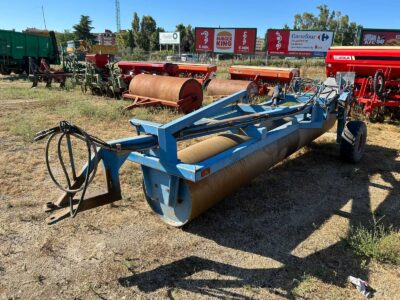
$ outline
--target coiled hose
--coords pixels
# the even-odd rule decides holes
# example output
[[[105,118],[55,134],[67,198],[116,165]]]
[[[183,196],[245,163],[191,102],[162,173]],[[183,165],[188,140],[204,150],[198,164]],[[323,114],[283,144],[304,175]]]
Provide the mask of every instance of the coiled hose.
[[[52,180],[56,186],[67,194],[69,198],[70,215],[73,219],[78,212],[83,200],[89,185],[94,179],[99,161],[99,156],[97,147],[114,152],[129,151],[128,148],[121,149],[120,144],[112,145],[96,137],[89,134],[77,126],[72,124],[67,121],[61,121],[59,126],[42,131],[36,134],[34,141],[40,141],[49,135],[45,151],[46,166]],[[83,183],[79,188],[73,189],[73,184],[69,175],[62,155],[61,146],[63,139],[66,138],[67,142],[73,178],[73,180],[76,180],[75,170],[71,145],[71,136],[82,140],[86,143],[87,153],[87,166],[85,178]],[[59,136],[57,144],[57,155],[68,186],[65,188],[55,177],[50,164],[49,151],[51,143],[57,136]],[[81,192],[81,196],[78,202],[76,209],[74,209],[73,197],[77,192]]]

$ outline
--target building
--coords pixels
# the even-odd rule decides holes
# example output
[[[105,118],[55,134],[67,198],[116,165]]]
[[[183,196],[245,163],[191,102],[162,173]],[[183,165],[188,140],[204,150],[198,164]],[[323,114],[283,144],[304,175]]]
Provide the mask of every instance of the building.
[[[265,40],[264,38],[257,38],[256,41],[256,45],[255,50],[256,52],[260,52],[263,51],[264,44]]]
[[[116,43],[116,33],[114,33],[110,30],[106,29],[104,33],[95,33],[97,43],[100,45],[109,45],[107,46],[115,45]]]

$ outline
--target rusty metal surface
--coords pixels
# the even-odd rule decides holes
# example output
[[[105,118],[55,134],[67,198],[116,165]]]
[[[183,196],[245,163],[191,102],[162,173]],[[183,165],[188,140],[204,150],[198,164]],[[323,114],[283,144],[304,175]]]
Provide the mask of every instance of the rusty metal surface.
[[[240,80],[218,79],[212,79],[207,86],[207,92],[208,96],[224,96],[233,94],[241,90],[246,90],[249,94],[250,98],[252,98],[258,94],[258,87],[254,82],[250,81]]]
[[[201,142],[193,145],[178,152],[178,158],[184,163],[191,164],[195,164],[220,153],[241,143],[250,139],[249,137],[242,135],[226,134],[222,134],[218,136],[216,136]]]
[[[251,66],[233,65],[228,69],[232,79],[238,78],[243,78],[247,76],[254,79],[257,77],[266,80],[289,82],[294,77],[300,77],[300,72],[298,68],[284,68],[280,67],[260,66]]]
[[[143,74],[139,74],[133,78],[129,86],[129,94],[145,97],[170,101],[177,102],[180,100],[190,97],[193,99],[193,104],[196,108],[200,107],[203,99],[203,94],[201,85],[196,80],[188,78],[183,78],[163,76],[158,76]]]
[[[185,181],[191,200],[191,210],[185,223],[195,218],[213,206],[217,203],[235,192],[243,186],[249,183],[258,175],[267,170],[302,147],[308,144],[316,138],[332,128],[335,123],[336,119],[333,114],[326,123],[324,128],[320,129],[306,129],[299,130],[275,142],[245,158],[238,161],[234,164],[196,183]],[[213,148],[223,151],[224,147],[215,146],[220,139],[211,138],[181,151],[185,151],[185,156],[189,155],[188,159],[195,161],[203,160],[206,155],[204,153],[206,150],[211,157],[214,154],[209,149]],[[243,141],[243,137],[233,135],[237,141]],[[226,142],[226,145],[232,145],[236,142]]]

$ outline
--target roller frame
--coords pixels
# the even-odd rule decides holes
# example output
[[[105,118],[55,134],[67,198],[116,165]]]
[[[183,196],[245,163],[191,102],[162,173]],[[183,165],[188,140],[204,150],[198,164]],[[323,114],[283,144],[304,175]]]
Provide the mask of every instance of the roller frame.
[[[303,103],[294,106],[286,107],[280,106],[272,108],[269,102],[254,105],[246,104],[248,99],[247,92],[243,90],[164,125],[152,122],[134,119],[130,120],[131,125],[135,127],[138,136],[111,141],[110,144],[119,146],[130,145],[137,145],[138,151],[128,153],[124,152],[117,153],[99,148],[99,156],[103,165],[107,189],[106,193],[96,197],[103,200],[96,205],[92,203],[88,208],[106,204],[121,199],[121,190],[119,178],[119,170],[126,160],[141,164],[146,197],[158,202],[166,209],[161,217],[168,223],[175,226],[179,226],[184,224],[174,222],[173,218],[168,216],[169,207],[172,211],[182,194],[181,182],[189,182],[196,183],[250,156],[257,151],[287,137],[300,130],[321,129],[329,122],[338,117],[338,139],[340,139],[346,117],[344,110],[338,111],[338,102],[347,98],[346,93],[336,100],[328,103],[318,99],[312,106],[304,107]],[[247,135],[250,139],[199,163],[191,164],[182,163],[178,158],[178,141],[201,137],[227,131],[231,133]],[[56,203],[48,203],[46,211],[57,211],[55,216],[48,217],[48,223],[53,224],[69,215],[68,198],[64,193]],[[267,116],[271,119],[280,119],[283,114],[292,116],[291,121],[268,131],[260,122],[255,122],[253,116],[263,117]],[[81,172],[74,186],[79,186],[88,169],[86,165]],[[303,101],[307,101],[311,96],[303,94]],[[245,123],[236,123],[232,121],[239,118]],[[93,197],[84,201],[93,201]]]

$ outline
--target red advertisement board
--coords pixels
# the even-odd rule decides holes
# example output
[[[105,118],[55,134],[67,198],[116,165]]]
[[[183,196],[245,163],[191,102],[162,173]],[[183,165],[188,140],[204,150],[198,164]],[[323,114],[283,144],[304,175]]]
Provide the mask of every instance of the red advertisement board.
[[[196,52],[230,53],[239,54],[251,54],[255,52],[255,47],[257,32],[256,28],[195,28]]]
[[[359,44],[363,46],[399,46],[400,44],[400,30],[390,30],[368,29],[363,29],[361,33],[360,42]]]
[[[235,42],[234,53],[241,54],[254,53],[255,49],[256,40],[257,32],[256,34],[256,29],[236,29],[235,32]]]
[[[214,29],[212,28],[197,28],[195,29],[196,47],[196,52],[213,52],[214,44]]]
[[[267,37],[267,50],[269,55],[290,56],[325,56],[333,41],[333,32],[329,31],[301,31],[283,30],[269,29]]]

